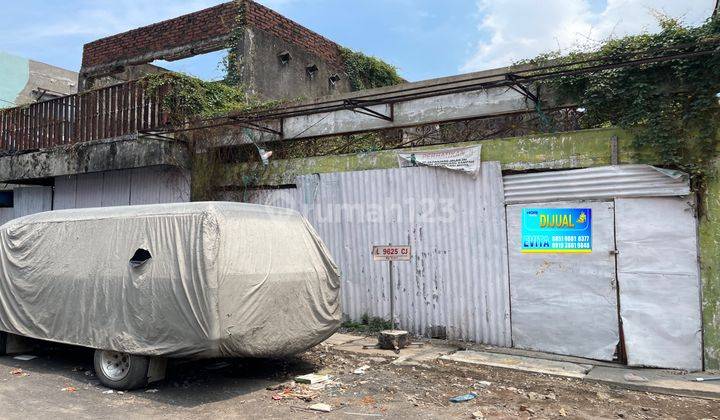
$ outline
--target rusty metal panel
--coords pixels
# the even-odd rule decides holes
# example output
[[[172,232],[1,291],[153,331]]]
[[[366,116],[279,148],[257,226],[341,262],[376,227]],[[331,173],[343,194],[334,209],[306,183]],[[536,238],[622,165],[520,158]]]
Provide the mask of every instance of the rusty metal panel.
[[[388,318],[390,310],[388,275],[388,264],[372,261],[371,246],[384,244],[411,245],[414,255],[409,263],[394,263],[395,300],[396,316],[401,327],[421,335],[446,335],[448,339],[467,340],[503,346],[511,345],[507,250],[501,169],[497,162],[482,163],[481,173],[477,178],[449,170],[433,168],[408,168],[309,175],[297,178],[296,204],[284,206],[298,208],[305,214],[324,240],[342,271],[342,295],[343,311],[357,321],[365,314]]]
[[[607,199],[625,197],[648,197],[688,195],[690,191],[688,177],[684,173],[656,168],[649,165],[619,165],[562,171],[551,171],[523,174],[507,175],[503,178],[506,204],[568,200]]]

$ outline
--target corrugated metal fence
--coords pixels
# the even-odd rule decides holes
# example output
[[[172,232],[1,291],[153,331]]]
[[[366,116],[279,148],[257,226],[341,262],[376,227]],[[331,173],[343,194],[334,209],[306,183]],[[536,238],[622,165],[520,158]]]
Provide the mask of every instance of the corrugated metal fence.
[[[389,291],[388,264],[371,260],[372,245],[396,244],[413,246],[412,261],[394,263],[396,313],[401,327],[421,335],[447,335],[449,339],[468,340],[509,347],[511,342],[506,230],[500,165],[495,162],[483,163],[481,175],[476,178],[458,172],[432,168],[407,168],[309,175],[298,178],[296,190],[271,190],[254,193],[247,197],[252,202],[294,208],[305,214],[328,246],[342,271],[342,295],[343,311],[356,321],[365,315],[389,317]]]

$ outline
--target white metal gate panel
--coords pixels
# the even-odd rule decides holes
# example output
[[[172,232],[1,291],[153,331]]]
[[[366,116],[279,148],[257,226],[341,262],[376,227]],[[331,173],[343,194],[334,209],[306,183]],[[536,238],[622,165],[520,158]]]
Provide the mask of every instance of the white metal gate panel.
[[[620,309],[627,356],[629,365],[700,370],[702,366],[700,287],[697,256],[697,240],[695,212],[687,198],[668,197],[664,198],[637,198],[616,200],[616,225],[618,253],[618,273],[620,289]]]
[[[342,295],[343,311],[357,320],[364,315],[389,317],[388,263],[374,262],[371,256],[371,246],[391,244],[412,246],[413,261],[394,263],[395,301],[396,315],[401,327],[421,335],[444,330],[450,339],[470,340],[503,346],[510,346],[509,297],[508,288],[505,219],[501,172],[498,162],[482,163],[482,173],[476,178],[462,173],[436,168],[408,168],[311,175],[298,178],[298,208],[305,213],[327,245],[342,271]]]
[[[53,199],[53,209],[56,210],[69,209],[76,208],[77,184],[77,175],[71,175],[69,176],[60,176],[55,178],[55,183]]]
[[[109,171],[103,173],[103,178],[101,202],[101,207],[122,206],[129,205],[131,192],[130,189],[130,180],[129,171],[125,170],[120,171]]]
[[[103,172],[76,175],[76,208],[84,208],[101,207],[102,205],[103,189]]]
[[[612,360],[619,340],[619,331],[615,269],[614,218],[612,202],[574,202],[534,203],[507,206],[508,234],[508,248],[510,267],[510,290],[512,314],[512,331],[513,345],[522,348],[603,360]],[[523,208],[590,208],[592,213],[592,252],[584,254],[562,253],[521,253],[521,224]]]
[[[592,200],[614,199],[620,197],[647,197],[687,195],[690,191],[687,174],[681,172],[654,167],[649,165],[636,164],[595,167],[580,169],[507,175],[503,178],[506,204],[513,204],[529,202]]]
[[[190,202],[190,190],[189,175],[181,170],[173,167],[154,166],[143,168],[63,176],[55,178],[55,192],[53,200],[53,209],[60,209],[119,206],[176,202]]]
[[[14,217],[17,218],[28,215],[52,210],[52,200],[53,192],[52,187],[44,186],[34,186],[32,187],[18,187],[14,188]]]
[[[13,219],[14,217],[14,209],[12,208],[0,208],[0,225],[1,225]]]

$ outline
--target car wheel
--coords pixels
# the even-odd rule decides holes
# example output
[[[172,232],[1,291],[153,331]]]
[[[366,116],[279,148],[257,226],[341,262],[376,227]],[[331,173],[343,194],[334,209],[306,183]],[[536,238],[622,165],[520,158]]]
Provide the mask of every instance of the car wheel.
[[[8,334],[4,332],[0,332],[0,356],[6,355],[7,347],[7,342]]]
[[[94,359],[94,366],[96,375],[102,384],[110,388],[118,390],[129,390],[144,387],[147,383],[147,379],[149,363],[149,357],[132,355],[125,353],[103,350],[95,350]]]

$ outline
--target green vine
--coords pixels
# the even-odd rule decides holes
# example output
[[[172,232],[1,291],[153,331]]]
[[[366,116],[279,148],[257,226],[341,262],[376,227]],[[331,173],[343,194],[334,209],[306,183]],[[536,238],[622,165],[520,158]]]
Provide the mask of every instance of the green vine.
[[[151,96],[160,95],[162,99],[161,108],[169,117],[169,124],[178,127],[203,118],[219,117],[236,112],[255,112],[272,108],[278,106],[282,101],[262,101],[246,94],[240,86],[229,86],[222,81],[208,82],[187,75],[176,73],[160,73],[147,76],[143,79],[146,94]],[[194,135],[188,138],[193,170],[192,185],[192,195],[194,200],[212,200],[220,187],[218,183],[222,178],[224,164],[233,159],[232,151],[227,149],[215,135],[210,133],[202,137],[202,144],[194,144]],[[243,182],[246,188],[252,186],[252,179]]]
[[[398,74],[396,68],[379,59],[340,46],[340,54],[353,91],[395,85],[405,82]],[[225,74],[223,82],[230,86],[240,86],[242,82],[243,41],[245,33],[246,15],[245,10],[246,4],[244,0],[234,0],[237,10],[234,26],[227,41],[227,53],[219,64]]]
[[[346,48],[340,47],[340,53],[353,91],[396,85],[405,82],[398,74],[396,68],[375,57],[368,56],[364,54]]]
[[[561,98],[577,104],[587,112],[582,119],[583,128],[618,126],[634,134],[634,147],[638,152],[653,151],[665,166],[677,168],[690,173],[695,186],[700,190],[711,162],[716,157],[720,140],[720,108],[717,95],[720,90],[720,55],[716,51],[712,54],[698,55],[680,59],[560,77],[544,83]],[[591,59],[599,59],[601,64],[626,61],[629,54],[643,57],[657,55],[660,50],[681,53],[691,53],[711,47],[720,48],[720,20],[710,20],[700,27],[685,27],[673,20],[664,19],[660,21],[662,30],[656,34],[645,34],[610,40],[596,50],[589,52],[577,52],[562,56],[546,54],[528,62],[538,64],[549,62],[571,63]]]
[[[243,83],[241,73],[243,54],[242,48],[244,36],[245,14],[245,2],[242,0],[234,0],[238,10],[233,27],[228,40],[227,45],[228,52],[220,64],[225,74],[224,83],[231,86],[239,86]]]
[[[148,75],[142,79],[147,93],[151,95],[162,93],[162,108],[169,116],[171,125],[180,125],[197,118],[205,118],[219,116],[233,112],[243,112],[264,110],[278,106],[281,101],[262,101],[255,97],[247,95],[243,88],[239,86],[229,86],[221,81],[209,82],[179,73],[170,72]]]

